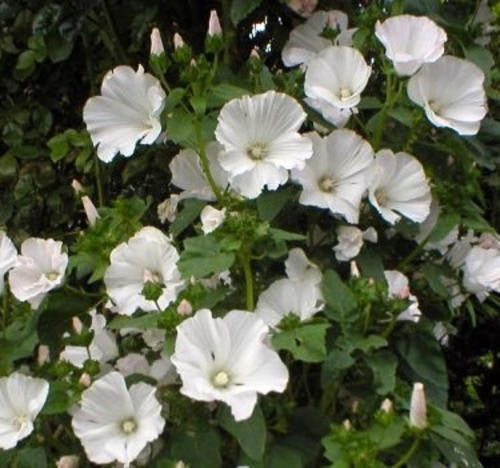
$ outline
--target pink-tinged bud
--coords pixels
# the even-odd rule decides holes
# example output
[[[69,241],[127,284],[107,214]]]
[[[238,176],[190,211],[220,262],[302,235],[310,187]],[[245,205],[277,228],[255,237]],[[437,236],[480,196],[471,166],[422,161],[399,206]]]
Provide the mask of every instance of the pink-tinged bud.
[[[391,413],[393,410],[393,403],[389,398],[385,398],[381,405],[381,410],[386,413]]]
[[[288,6],[294,11],[303,17],[309,17],[314,11],[317,5],[318,0],[288,0]]]
[[[41,344],[38,348],[38,354],[37,361],[39,366],[41,366],[46,363],[50,361],[50,351],[48,346],[46,345]]]
[[[176,50],[186,45],[182,37],[179,33],[175,33],[173,39],[174,46],[175,50]]]
[[[190,63],[189,63],[191,67],[196,67],[197,65],[197,63],[195,59],[193,57],[190,61]]]
[[[86,387],[88,387],[90,386],[92,382],[91,378],[89,374],[85,372],[85,373],[82,374],[79,379],[79,383]]]
[[[342,424],[345,430],[349,431],[352,430],[352,424],[349,419],[345,419]]]
[[[60,457],[56,462],[56,468],[78,468],[79,466],[79,457],[75,455],[67,455]]]
[[[176,194],[172,194],[171,196],[158,205],[157,211],[158,217],[161,223],[165,223],[165,221],[173,222],[177,214],[177,209],[180,197]]]
[[[208,28],[208,35],[211,36],[221,36],[222,34],[222,30],[218,15],[216,10],[211,10],[209,19]]]
[[[150,54],[152,56],[158,56],[164,53],[164,48],[160,32],[158,28],[153,28],[150,38],[151,43]]]
[[[355,261],[351,261],[350,264],[350,269],[351,277],[358,278],[360,277],[360,272],[356,262]]]
[[[75,192],[75,194],[78,194],[82,192],[83,191],[83,187],[78,180],[74,179],[73,180],[71,184],[71,185]]]
[[[179,304],[177,308],[177,313],[182,316],[188,316],[192,314],[192,306],[190,302],[186,299],[182,299]]]
[[[427,420],[426,399],[424,389],[424,385],[421,383],[414,383],[413,389],[411,397],[410,410],[410,426],[415,427],[422,429],[427,426]]]
[[[256,59],[260,59],[259,48],[256,46],[254,46],[251,51],[249,57],[252,58]]]
[[[81,199],[84,209],[89,225],[93,226],[98,218],[99,218],[99,215],[95,206],[91,200],[88,196],[83,196]]]
[[[72,317],[72,326],[75,333],[79,334],[81,333],[83,329],[83,325],[80,319],[76,316]]]

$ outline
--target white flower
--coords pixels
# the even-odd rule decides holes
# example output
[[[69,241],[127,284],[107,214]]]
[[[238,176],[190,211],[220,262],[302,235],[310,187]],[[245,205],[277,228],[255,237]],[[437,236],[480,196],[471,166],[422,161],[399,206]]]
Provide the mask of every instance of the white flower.
[[[209,201],[215,201],[216,198],[203,172],[198,154],[193,149],[183,149],[172,160],[169,166],[172,176],[171,183],[184,191],[180,195],[179,201],[186,198],[196,198]],[[220,165],[218,159],[219,153],[223,150],[223,146],[217,142],[211,142],[206,147],[206,153],[210,168],[210,172],[217,186],[224,191],[229,183],[229,176]]]
[[[283,392],[289,379],[288,371],[276,352],[268,347],[264,342],[268,334],[268,327],[254,313],[236,310],[231,311],[222,318],[213,318],[210,310],[201,309],[192,317],[182,322],[177,328],[177,336],[174,354],[171,359],[182,379],[181,393],[193,399],[207,402],[222,401],[229,405],[235,420],[240,421],[250,417],[257,402],[257,393],[266,394],[272,391]]]
[[[382,23],[378,20],[375,27],[375,34],[385,47],[387,56],[393,63],[397,74],[401,76],[408,76],[413,74],[425,63],[434,62],[444,54],[444,45],[447,39],[446,32],[433,21],[426,16],[399,15],[387,19]]]
[[[391,150],[385,149],[376,153],[373,165],[370,171],[369,184],[369,200],[385,220],[392,224],[396,223],[402,215],[415,222],[423,222],[429,214],[431,201],[430,188],[421,164],[415,157],[403,152],[394,154]]]
[[[357,256],[361,250],[361,249],[364,244],[364,240],[368,240],[370,242],[376,243],[378,239],[378,235],[375,229],[371,227],[364,231],[362,231],[358,228],[354,226],[340,226],[337,230],[337,239],[338,243],[333,248],[337,261],[348,261]]]
[[[202,225],[201,227],[204,234],[207,234],[212,232],[220,226],[224,222],[226,215],[226,208],[219,210],[207,204],[202,210],[200,214],[200,217]]]
[[[158,56],[164,53],[164,48],[159,29],[155,27],[155,28],[152,29],[150,39],[151,46],[150,49],[150,55],[153,56]]]
[[[393,298],[408,299],[410,303],[409,307],[398,315],[397,320],[404,321],[412,321],[416,323],[420,320],[421,314],[417,297],[411,294],[409,287],[409,282],[407,277],[402,273],[396,270],[385,270],[384,273],[388,286],[388,294],[389,298]]]
[[[7,377],[0,377],[0,448],[4,450],[10,449],[16,446],[19,440],[23,439],[29,435],[33,430],[33,422],[43,407],[47,398],[49,390],[49,386],[48,382],[42,379],[29,377],[17,372],[15,372]]]
[[[285,268],[287,276],[290,280],[301,282],[307,282],[318,286],[322,280],[322,275],[320,270],[317,265],[311,262],[306,256],[303,250],[299,248],[294,248],[289,251],[289,254],[285,263]]]
[[[346,124],[353,113],[354,108],[339,108],[332,104],[328,102],[321,99],[305,98],[304,102],[312,108],[321,114],[324,119],[331,123],[338,128],[343,128]],[[317,124],[315,122],[315,128],[317,128]]]
[[[11,291],[16,298],[21,301],[28,301],[33,308],[37,308],[41,303],[47,292],[61,285],[68,262],[68,255],[62,252],[62,242],[51,239],[29,238],[22,243],[21,248],[21,255],[18,256],[16,266],[9,272],[9,283]]]
[[[233,189],[247,198],[256,198],[266,186],[270,190],[275,190],[288,180],[288,170],[304,168],[305,160],[312,156],[312,145],[310,140],[300,135],[298,131],[306,116],[300,105],[292,98],[284,94],[269,91],[252,97],[246,96],[240,99],[233,99],[222,108],[215,133],[217,140],[224,145],[225,151],[219,155],[219,163],[230,175],[230,184]]]
[[[290,34],[289,38],[282,51],[282,59],[285,66],[290,67],[310,62],[319,52],[328,47],[333,45],[352,46],[352,36],[356,29],[347,29],[348,23],[348,17],[344,12],[337,10],[330,11],[317,11],[306,21],[293,29]],[[321,36],[326,27],[339,32],[332,45],[332,40]]]
[[[500,292],[500,250],[492,248],[487,249],[477,246],[470,249],[465,258],[465,263],[463,268],[464,274],[464,278],[463,282],[464,286],[469,292],[474,293],[481,302],[484,301],[491,291]]]
[[[353,48],[344,46],[332,46],[323,50],[310,62],[306,72],[304,89],[307,96],[311,98],[321,100],[340,109],[356,107],[361,98],[361,93],[364,89],[371,73],[371,67],[367,65],[365,60],[360,52]]]
[[[146,300],[142,293],[144,286],[147,282],[155,283],[162,287],[163,291],[157,302],[162,309],[166,308],[176,297],[183,285],[176,265],[179,255],[166,235],[154,227],[145,227],[135,234],[132,238],[113,249],[110,256],[110,265],[106,271],[104,277],[107,293],[115,304],[117,313],[125,315],[131,315],[139,308],[145,311],[158,310],[155,301]]]
[[[6,234],[4,231],[0,231],[0,296],[3,292],[4,284],[4,276],[9,270],[15,266],[17,259],[17,250],[10,238]]]
[[[216,10],[211,10],[210,13],[209,21],[208,26],[208,36],[221,36],[222,34],[222,30],[217,12]]]
[[[160,221],[163,225],[167,220],[171,223],[174,221],[177,214],[177,210],[178,204],[180,200],[180,196],[177,194],[173,194],[158,205],[157,210],[157,214]]]
[[[307,161],[303,170],[292,170],[292,178],[300,183],[303,188],[299,202],[304,205],[330,209],[330,213],[343,215],[349,223],[357,223],[359,216],[359,207],[363,194],[367,187],[366,173],[373,161],[373,151],[369,143],[364,140],[353,131],[339,128],[323,139],[314,132],[307,135],[313,143],[313,157]]]
[[[468,230],[466,234],[461,236],[451,247],[446,254],[445,258],[454,269],[459,269],[464,265],[466,256],[472,248],[473,244],[477,242],[478,238],[474,234],[473,230]]]
[[[89,225],[93,226],[98,218],[100,217],[96,208],[91,199],[87,196],[83,196],[81,199],[84,209]]]
[[[110,162],[118,152],[127,157],[133,154],[137,143],[146,144],[152,144],[157,139],[161,132],[160,115],[165,105],[165,94],[158,80],[153,76],[144,72],[143,66],[139,66],[136,73],[130,66],[118,66],[105,75],[101,88],[101,96],[90,97],[83,108],[83,117],[93,143],[97,148],[97,155],[103,162]]]
[[[291,9],[303,17],[309,17],[315,9],[319,0],[288,0],[287,4]]]
[[[276,327],[284,317],[290,314],[295,315],[302,321],[308,320],[324,307],[318,294],[319,288],[313,287],[311,283],[307,281],[300,282],[286,278],[275,281],[264,291],[260,295],[256,306],[255,313],[260,318],[268,325],[272,327]]]
[[[424,385],[421,383],[414,383],[413,390],[411,395],[410,412],[410,426],[416,427],[423,430],[427,425],[427,414],[426,399],[424,389]]]
[[[88,347],[80,346],[66,345],[60,356],[61,360],[69,362],[78,368],[82,368],[86,360],[91,359],[102,364],[114,359],[119,355],[119,353],[114,334],[105,328],[106,320],[103,314],[97,314],[95,310],[91,310],[90,314],[92,318],[90,330],[94,332],[93,338]]]
[[[475,135],[479,130],[481,121],[487,113],[486,95],[483,87],[484,79],[484,73],[474,64],[466,60],[450,56],[444,56],[433,63],[424,65],[408,82],[407,92],[410,99],[418,105],[424,108],[427,117],[436,127],[448,127],[463,135]]]
[[[133,385],[128,390],[123,377],[119,372],[111,372],[96,381],[82,393],[80,409],[73,415],[72,426],[76,435],[80,440],[90,461],[99,464],[111,463],[116,460],[128,466],[139,454],[144,447],[159,436],[163,430],[165,422],[161,414],[161,406],[155,396],[155,387],[141,382]]]

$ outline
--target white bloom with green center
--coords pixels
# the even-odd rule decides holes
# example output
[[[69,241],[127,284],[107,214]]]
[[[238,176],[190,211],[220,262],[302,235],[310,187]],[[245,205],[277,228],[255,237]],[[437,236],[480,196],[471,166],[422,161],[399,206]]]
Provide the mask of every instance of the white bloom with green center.
[[[424,65],[408,82],[407,92],[410,99],[423,108],[429,121],[437,127],[448,127],[463,135],[474,135],[478,133],[481,123],[487,112],[487,103],[485,91],[483,86],[485,77],[481,69],[471,62],[466,60],[450,56],[444,56],[433,63]]]
[[[43,407],[47,398],[49,390],[49,386],[48,382],[42,379],[29,377],[17,372],[15,372],[7,377],[0,378],[0,448],[4,450],[10,449],[16,446],[19,440],[26,438],[33,430],[33,422]]]
[[[73,416],[72,425],[74,432],[81,442],[90,461],[99,464],[109,463],[117,461],[128,466],[135,459],[148,443],[154,441],[163,431],[165,421],[161,415],[161,406],[155,396],[156,387],[143,383],[137,383],[127,389],[124,378],[119,372],[111,372],[97,380],[86,390],[82,394],[80,407]]]
[[[360,101],[362,92],[366,86],[371,73],[371,69],[360,52],[354,48],[343,46],[332,46],[323,50],[310,62],[306,72],[304,88],[307,97],[322,101],[340,109],[347,109],[355,107]]]
[[[178,293],[184,285],[177,267],[179,254],[166,235],[156,228],[147,226],[143,228],[130,239],[114,248],[110,256],[110,265],[103,276],[107,292],[115,306],[113,310],[120,314],[131,315],[139,308],[145,311],[154,311],[158,310],[157,304],[163,309],[176,299]],[[148,282],[157,284],[162,290],[161,295],[156,302],[145,298],[142,293],[144,286]]]
[[[386,49],[386,56],[392,61],[397,74],[401,76],[413,75],[424,63],[436,62],[444,53],[444,45],[447,39],[446,32],[427,16],[399,15],[387,19],[383,22],[377,21],[375,28],[375,34]]]
[[[17,299],[21,301],[28,301],[33,308],[37,308],[41,303],[47,292],[61,285],[63,281],[64,275],[68,262],[68,255],[62,252],[62,242],[51,239],[29,238],[24,241],[21,246],[21,253],[17,258],[16,266],[9,271],[9,282],[10,290]]]
[[[15,266],[17,259],[17,250],[10,238],[6,234],[4,231],[0,231],[0,296],[3,292],[4,284],[4,276],[9,270]]]
[[[324,138],[315,133],[311,133],[307,135],[313,143],[313,157],[307,161],[303,170],[292,170],[292,178],[301,184],[303,189],[298,201],[303,205],[329,209],[332,214],[342,215],[349,223],[357,223],[359,218],[359,209],[362,197],[367,187],[367,172],[373,161],[373,151],[369,143],[354,132],[346,129],[337,129]]]
[[[186,198],[195,198],[210,201],[215,201],[216,197],[206,177],[203,172],[199,156],[193,149],[183,149],[173,158],[169,165],[172,176],[171,183],[184,191],[180,195],[179,201]],[[210,142],[206,147],[206,154],[209,164],[210,171],[215,183],[221,191],[225,190],[229,183],[229,175],[220,165],[218,158],[220,152],[223,151],[223,146],[217,142]]]
[[[352,37],[356,29],[348,29],[348,18],[347,14],[339,10],[332,10],[328,11],[317,11],[303,23],[294,28],[291,32],[289,38],[282,51],[282,59],[285,66],[290,67],[310,62],[316,55],[324,49],[333,45],[348,46],[352,46]],[[327,27],[334,31],[339,32],[333,41],[321,35]]]
[[[83,110],[83,118],[85,122],[93,143],[97,148],[97,155],[103,162],[109,162],[119,153],[127,157],[133,155],[137,142],[150,145],[155,142],[161,132],[160,116],[165,104],[165,94],[158,80],[149,73],[145,73],[141,65],[135,72],[130,66],[118,66],[106,74],[102,83],[100,96],[95,96],[88,99]]]
[[[371,203],[386,221],[393,225],[403,216],[415,222],[420,223],[426,219],[430,212],[431,197],[430,188],[421,163],[412,155],[402,152],[394,154],[391,150],[383,149],[376,153],[375,159],[369,172],[368,198]]]
[[[254,313],[236,310],[231,311],[222,318],[213,318],[210,310],[203,309],[177,327],[177,337],[175,345],[175,354],[170,358],[182,380],[181,393],[192,399],[206,402],[222,401],[230,407],[235,420],[240,421],[250,417],[257,402],[257,393],[266,394],[272,391],[281,392],[285,390],[289,377],[287,368],[280,359],[278,353],[265,344],[269,329]]]
[[[251,97],[245,96],[240,99],[233,99],[221,109],[215,134],[217,139],[224,147],[224,151],[219,154],[219,163],[229,174],[230,185],[235,191],[247,198],[255,198],[265,189],[274,190],[288,181],[288,170],[303,168],[306,160],[312,156],[312,146],[311,141],[298,133],[306,115],[296,100],[284,94],[271,91]]]

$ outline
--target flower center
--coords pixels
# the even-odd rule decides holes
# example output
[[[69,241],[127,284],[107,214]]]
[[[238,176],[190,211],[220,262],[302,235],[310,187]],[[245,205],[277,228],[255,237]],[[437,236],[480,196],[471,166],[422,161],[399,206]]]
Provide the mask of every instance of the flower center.
[[[268,150],[266,146],[262,143],[256,143],[252,145],[247,149],[247,154],[251,159],[256,160],[263,160],[268,153]]]
[[[383,189],[377,189],[375,192],[375,198],[380,206],[382,206],[386,205],[388,200],[388,196],[387,195]]]
[[[435,100],[429,100],[428,104],[430,108],[431,108],[433,112],[437,114],[439,111],[441,107]]]
[[[145,268],[143,272],[143,279],[144,283],[150,282],[155,283],[161,283],[162,281],[162,277],[160,273],[156,271]]]
[[[352,95],[352,90],[351,92],[350,88],[344,87],[345,88],[341,88],[339,93],[340,97],[341,100],[345,100],[349,99]]]
[[[336,185],[335,181],[331,177],[325,176],[324,176],[319,179],[318,184],[320,190],[324,192],[329,193],[333,192]]]
[[[132,417],[121,422],[121,429],[125,434],[129,434],[134,433],[137,428],[137,424],[136,422]]]
[[[224,371],[218,371],[212,378],[212,382],[215,387],[219,388],[223,388],[227,387],[228,384],[230,379],[228,373]]]
[[[19,431],[20,431],[26,426],[27,422],[27,416],[24,414],[22,414],[15,417],[12,422],[13,426]]]
[[[54,271],[53,271],[45,274],[45,276],[48,280],[52,281],[56,280],[59,276],[59,273]]]

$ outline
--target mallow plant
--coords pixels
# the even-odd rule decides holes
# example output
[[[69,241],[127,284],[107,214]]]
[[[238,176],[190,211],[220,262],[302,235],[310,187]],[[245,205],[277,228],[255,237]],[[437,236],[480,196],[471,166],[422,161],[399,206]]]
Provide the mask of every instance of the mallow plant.
[[[482,306],[500,306],[500,237],[482,216],[476,154],[486,150],[478,136],[483,124],[499,126],[488,114],[489,68],[458,44],[444,21],[403,11],[403,1],[364,8],[351,18],[344,11],[315,9],[315,2],[289,2],[301,16],[282,48],[280,66],[267,66],[262,51],[254,49],[237,70],[228,66],[230,34],[221,27],[217,10],[211,11],[203,50],[197,50],[178,34],[167,39],[158,28],[152,29],[149,63],[120,64],[107,71],[96,94],[88,98],[81,117],[98,159],[94,182],[99,197],[75,179],[73,187],[88,220],[73,238],[28,236],[19,244],[0,231],[0,270],[2,282],[0,381],[0,465],[15,466],[37,455],[42,467],[131,466],[213,468],[224,466],[374,468],[461,466],[480,467],[471,430],[460,416],[448,409],[448,373],[442,350],[454,333],[453,323],[482,313]],[[152,147],[160,153],[169,175],[163,182],[171,194],[164,200],[152,196],[102,197],[107,169],[125,158],[140,161]],[[233,22],[238,22],[252,7],[243,12],[233,5]]]

